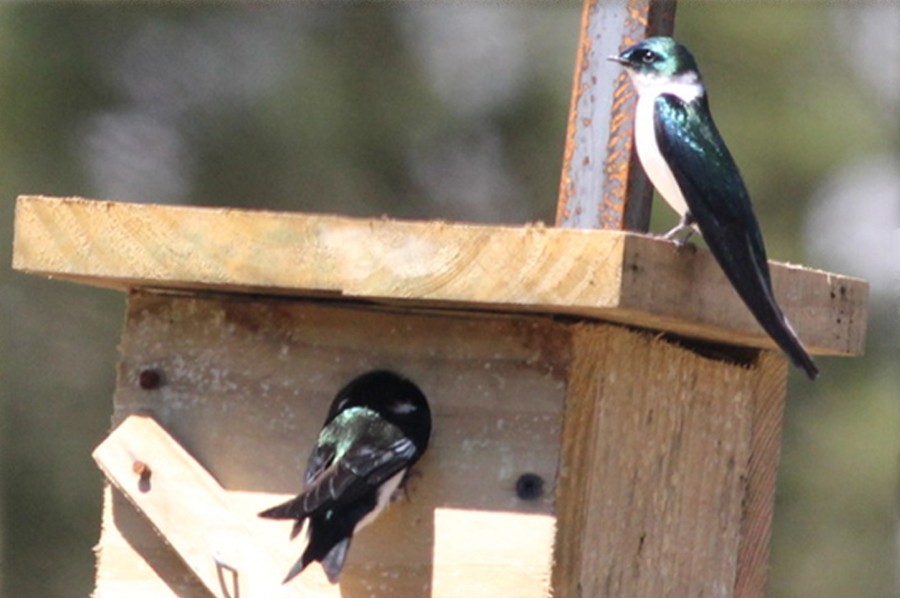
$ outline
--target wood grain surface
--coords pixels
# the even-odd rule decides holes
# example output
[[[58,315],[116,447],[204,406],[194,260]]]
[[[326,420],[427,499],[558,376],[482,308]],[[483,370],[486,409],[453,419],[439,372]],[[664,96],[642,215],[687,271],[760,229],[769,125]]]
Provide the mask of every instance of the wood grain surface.
[[[596,318],[731,345],[774,348],[706,251],[689,247],[679,250],[671,242],[632,233],[547,228],[539,225],[506,227],[437,222],[418,222],[230,209],[183,207],[21,196],[17,203],[13,266],[18,270],[119,289],[142,287],[326,297],[473,310],[536,312]],[[801,339],[813,354],[856,355],[864,351],[868,290],[865,281],[773,262],[773,278],[777,297]]]

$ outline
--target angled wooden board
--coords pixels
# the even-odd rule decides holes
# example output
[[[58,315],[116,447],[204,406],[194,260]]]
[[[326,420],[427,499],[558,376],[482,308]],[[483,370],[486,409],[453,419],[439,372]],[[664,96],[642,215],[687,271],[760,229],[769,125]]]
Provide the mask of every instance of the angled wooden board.
[[[774,347],[724,278],[708,251],[676,248],[672,243],[632,233],[559,229],[540,226],[505,227],[435,222],[415,222],[245,210],[180,207],[21,196],[17,203],[13,266],[18,270],[118,289],[143,287],[344,298],[444,308],[563,314],[608,320],[710,341],[765,348]],[[773,263],[773,276],[777,297],[803,342],[814,354],[853,355],[863,353],[868,293],[867,284],[862,280]]]
[[[250,514],[232,508],[226,492],[197,462],[148,415],[134,414],[123,421],[93,453],[93,457],[107,478],[152,525],[161,538],[176,552],[211,594],[221,598],[234,598],[241,595],[286,598],[297,595],[297,588],[280,584],[283,575],[295,558],[283,543],[269,542],[261,532],[267,524]],[[305,577],[297,582],[305,595],[324,598],[337,594],[310,586]]]

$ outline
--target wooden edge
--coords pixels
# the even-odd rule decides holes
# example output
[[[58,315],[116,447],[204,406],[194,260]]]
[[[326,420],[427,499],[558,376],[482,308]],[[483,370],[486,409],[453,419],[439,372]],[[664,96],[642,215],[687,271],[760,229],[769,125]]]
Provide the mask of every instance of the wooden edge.
[[[591,540],[582,533],[588,528],[590,505],[585,502],[589,484],[597,468],[598,454],[592,441],[596,436],[598,402],[594,366],[602,363],[610,348],[608,336],[591,334],[592,329],[583,324],[577,327],[572,339],[574,359],[567,386],[566,408],[561,437],[561,464],[556,496],[557,512],[557,537],[554,546],[554,561],[552,584],[556,596],[583,597],[580,584],[587,545]]]
[[[777,465],[779,461],[787,379],[787,365],[785,361],[772,355],[762,356],[757,388],[755,389],[751,417],[750,458],[748,466],[746,496],[743,505],[743,516],[734,593],[734,598],[753,598],[765,596],[768,577],[771,533],[774,514],[777,473]]]
[[[575,358],[568,383],[557,496],[558,531],[554,551],[553,588],[558,596],[607,596],[708,595],[733,595],[740,598],[763,597],[767,578],[769,547],[787,372],[787,362],[776,354],[762,353],[751,365],[737,366],[706,359],[652,336],[608,327],[580,324],[573,337]]]
[[[146,517],[164,540],[173,548],[213,595],[223,598],[238,596],[264,596],[273,598],[295,596],[302,585],[304,596],[320,596],[298,579],[287,586],[281,586],[285,563],[291,557],[273,553],[271,548],[255,538],[253,526],[256,522],[247,521],[229,507],[225,491],[190,455],[149,416],[131,414],[95,450],[92,456],[109,481]]]
[[[368,219],[294,213],[122,203],[81,199],[22,196],[17,200],[13,264],[16,270],[121,290],[138,287],[348,298],[436,307],[559,314],[608,320],[715,342],[766,348],[774,348],[727,282],[707,250],[676,250],[672,243],[648,236],[614,231],[556,229],[537,225],[510,227]],[[816,355],[860,355],[864,350],[868,284],[858,279],[773,263],[773,277],[779,301],[807,348]]]

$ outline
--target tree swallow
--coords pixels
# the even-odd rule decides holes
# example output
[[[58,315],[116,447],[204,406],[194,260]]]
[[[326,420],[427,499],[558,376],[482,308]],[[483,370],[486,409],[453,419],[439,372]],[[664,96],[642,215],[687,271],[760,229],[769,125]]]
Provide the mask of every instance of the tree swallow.
[[[667,37],[651,37],[608,59],[623,64],[639,94],[635,117],[635,143],[639,158],[650,180],[664,199],[681,217],[680,223],[664,236],[674,240],[678,234],[687,231],[682,243],[698,228],[713,255],[737,292],[762,327],[798,368],[803,368],[810,379],[815,379],[819,371],[775,301],[762,235],[739,171],[712,119],[705,90],[694,57],[686,47]]]
[[[431,412],[426,398],[415,384],[394,372],[379,370],[356,377],[336,394],[307,464],[303,492],[295,498],[260,513],[259,517],[295,520],[291,535],[292,540],[299,533],[305,520],[309,518],[308,543],[302,555],[286,576],[284,584],[300,573],[311,561],[319,561],[331,583],[337,583],[354,533],[375,519],[402,487],[412,466],[426,450],[431,433]]]

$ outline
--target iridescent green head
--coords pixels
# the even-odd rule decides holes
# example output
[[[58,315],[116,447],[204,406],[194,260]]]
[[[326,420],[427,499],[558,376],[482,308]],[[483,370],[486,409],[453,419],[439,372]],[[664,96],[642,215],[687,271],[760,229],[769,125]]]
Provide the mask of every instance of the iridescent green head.
[[[642,75],[650,77],[678,78],[698,72],[696,61],[690,51],[683,45],[668,37],[651,37],[629,47],[616,56],[611,56],[610,60],[618,62],[637,75]]]

